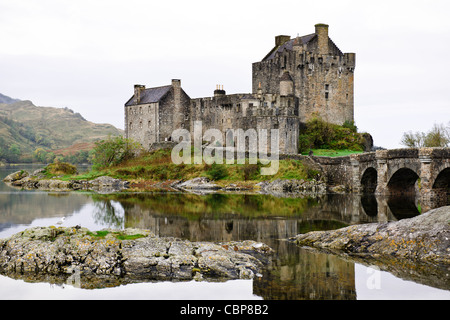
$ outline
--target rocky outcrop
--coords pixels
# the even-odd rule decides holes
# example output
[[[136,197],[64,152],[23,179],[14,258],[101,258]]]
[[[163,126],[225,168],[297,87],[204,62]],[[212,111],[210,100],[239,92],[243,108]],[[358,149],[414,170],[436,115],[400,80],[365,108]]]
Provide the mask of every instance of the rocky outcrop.
[[[320,231],[299,235],[291,239],[301,246],[340,256],[341,258],[389,272],[399,278],[450,291],[450,280],[449,276],[450,262],[450,206],[432,210],[413,218],[387,223],[376,223],[360,225],[356,225],[333,231]]]
[[[26,189],[37,189],[53,191],[87,190],[92,190],[102,192],[116,192],[128,188],[130,182],[119,179],[112,178],[107,176],[102,176],[89,181],[85,180],[62,180],[54,178],[46,178],[42,173],[43,169],[35,171],[31,174],[23,170],[15,172],[5,177],[3,181],[15,187],[20,187]]]
[[[29,174],[28,172],[24,170],[19,170],[21,171],[17,171],[6,176],[3,180],[3,181],[8,183],[12,183],[19,180],[23,179],[29,176]]]
[[[206,177],[199,177],[190,180],[179,182],[175,184],[171,186],[179,189],[198,190],[218,190],[222,188],[216,184]]]
[[[299,245],[325,249],[332,252],[371,257],[377,259],[406,259],[416,262],[420,262],[450,266],[450,206],[432,210],[413,218],[393,222],[356,225],[332,231],[317,231],[299,235],[291,239]]]
[[[299,193],[303,192],[314,193],[326,193],[326,186],[325,182],[313,180],[309,181],[305,180],[289,179],[278,179],[271,182],[261,182],[257,184],[261,189],[262,191],[269,192],[294,192]]]
[[[232,279],[249,279],[260,274],[272,251],[267,245],[253,241],[228,242],[224,243],[192,242],[170,237],[159,237],[146,230],[136,229],[91,231],[78,227],[34,227],[16,234],[7,239],[0,239],[0,273],[12,276],[19,274],[51,275],[55,276],[69,274],[77,270],[81,273],[81,277],[106,276],[126,278],[131,281],[140,280],[172,280],[213,279],[217,280]]]

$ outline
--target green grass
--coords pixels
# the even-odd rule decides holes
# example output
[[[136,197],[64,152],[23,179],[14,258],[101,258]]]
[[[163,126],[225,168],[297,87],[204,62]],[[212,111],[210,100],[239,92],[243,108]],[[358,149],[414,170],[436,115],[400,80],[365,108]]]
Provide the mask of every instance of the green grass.
[[[116,239],[121,240],[133,240],[141,238],[146,237],[146,235],[138,234],[128,235],[118,232],[112,232],[105,230],[100,230],[102,231],[89,232],[91,231],[87,232],[88,235],[96,238],[97,239],[101,239],[105,238],[108,234],[112,234]]]
[[[342,150],[322,149],[312,149],[313,153],[313,156],[319,156],[336,157],[347,156],[353,154],[363,153],[363,151],[357,150],[350,150],[346,149]],[[305,155],[308,155],[308,152],[304,152],[301,154]]]

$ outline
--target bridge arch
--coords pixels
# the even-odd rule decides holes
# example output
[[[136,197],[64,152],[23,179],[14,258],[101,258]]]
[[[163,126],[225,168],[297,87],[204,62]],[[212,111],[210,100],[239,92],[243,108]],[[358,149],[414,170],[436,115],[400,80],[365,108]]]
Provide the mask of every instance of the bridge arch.
[[[447,195],[450,195],[450,167],[446,168],[439,172],[433,184],[432,189],[439,192],[444,193]]]
[[[364,172],[361,178],[361,189],[362,193],[374,193],[377,187],[377,176],[378,174],[376,169],[372,167],[368,167]]]
[[[393,173],[389,180],[387,185],[389,194],[395,194],[399,195],[406,194],[415,194],[415,182],[419,179],[419,175],[413,170],[409,168],[404,168],[399,169]]]

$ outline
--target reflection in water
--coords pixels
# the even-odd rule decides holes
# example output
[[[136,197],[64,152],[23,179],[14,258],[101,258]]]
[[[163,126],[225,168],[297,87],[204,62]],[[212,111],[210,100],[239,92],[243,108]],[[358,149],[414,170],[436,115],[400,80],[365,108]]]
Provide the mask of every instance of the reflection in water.
[[[170,236],[196,241],[211,241],[254,240],[266,243],[276,251],[263,277],[253,280],[253,294],[268,299],[356,299],[354,263],[335,256],[304,249],[284,240],[297,234],[316,230],[335,229],[350,225],[362,223],[392,221],[419,214],[420,203],[413,199],[397,199],[384,197],[330,194],[318,197],[278,197],[269,195],[220,193],[201,195],[186,193],[131,193],[105,194],[75,193],[49,193],[11,189],[0,183],[0,237],[5,237],[31,226],[40,225],[52,225],[62,216],[66,216],[68,225],[79,224],[92,230],[99,230],[107,227],[116,228],[132,227],[149,229],[159,236]]]
[[[152,193],[139,193],[135,194],[121,193],[120,194],[94,195],[95,202],[106,203],[116,200],[124,209],[126,227],[132,227],[149,229],[159,236],[172,236],[197,241],[224,241],[252,239],[266,243],[274,249],[276,254],[262,278],[253,280],[254,293],[267,299],[356,299],[354,263],[342,260],[336,256],[313,252],[299,247],[287,241],[281,241],[297,234],[317,230],[336,229],[353,224],[391,220],[397,220],[398,213],[391,211],[395,199],[362,197],[355,195],[330,195],[308,198],[281,198],[269,195],[247,194],[214,194],[203,196],[194,194]],[[411,208],[409,215],[419,214],[416,209]],[[377,208],[380,208],[382,217],[378,216]]]

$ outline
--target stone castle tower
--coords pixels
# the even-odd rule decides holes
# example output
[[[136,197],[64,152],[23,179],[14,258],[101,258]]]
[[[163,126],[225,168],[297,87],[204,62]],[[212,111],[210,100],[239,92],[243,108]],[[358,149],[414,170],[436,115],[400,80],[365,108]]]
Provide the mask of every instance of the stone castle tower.
[[[325,121],[341,125],[346,121],[354,121],[354,91],[353,84],[354,80],[355,58],[355,53],[347,53],[343,54],[340,50],[328,36],[329,25],[324,24],[315,24],[315,33],[304,36],[299,36],[292,38],[282,35],[275,37],[275,47],[259,62],[253,63],[252,70],[252,82],[253,94],[257,93],[258,89],[262,89],[262,93],[275,93],[284,94],[279,83],[281,78],[293,93],[298,100],[300,121],[306,123],[315,112]]]
[[[229,133],[236,129],[268,129],[277,129],[279,133],[279,153],[294,154],[298,153],[298,139],[301,123],[306,123],[315,113],[325,121],[338,124],[353,120],[353,74],[355,66],[355,53],[343,54],[328,36],[328,25],[318,23],[315,27],[315,33],[300,37],[280,36],[275,37],[275,47],[260,61],[252,64],[252,93],[227,95],[222,86],[217,86],[212,97],[191,99],[182,89],[180,80],[173,80],[171,85],[153,88],[146,88],[142,85],[135,85],[134,94],[125,104],[125,133],[127,138],[131,138],[141,143],[147,149],[158,148],[171,140],[171,133],[177,129],[187,129],[193,135],[195,121],[202,121],[202,134],[208,129],[218,129],[224,134],[223,142],[235,138]]]

